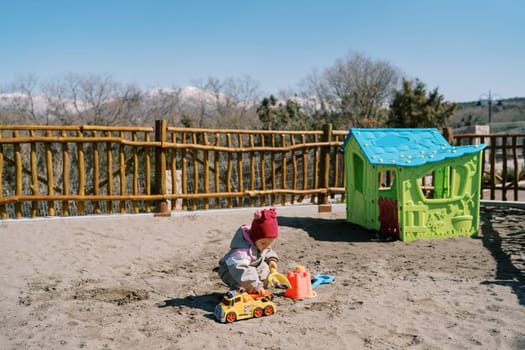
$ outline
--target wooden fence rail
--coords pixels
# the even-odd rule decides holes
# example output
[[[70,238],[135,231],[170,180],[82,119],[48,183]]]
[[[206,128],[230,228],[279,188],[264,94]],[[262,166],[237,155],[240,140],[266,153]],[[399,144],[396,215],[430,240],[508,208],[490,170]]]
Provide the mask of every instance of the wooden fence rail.
[[[0,218],[125,213],[156,212],[175,210],[188,210],[309,203],[326,204],[331,200],[344,201],[343,155],[340,150],[348,131],[332,130],[330,126],[318,131],[275,131],[180,128],[166,126],[166,121],[157,121],[154,127],[54,126],[0,126]],[[524,166],[524,134],[504,135],[487,135],[465,134],[453,136],[455,144],[484,143],[490,145],[485,152],[484,169],[488,172],[483,185],[490,190],[491,200],[499,190],[506,201],[508,191],[513,191],[515,201],[519,196],[519,179]]]

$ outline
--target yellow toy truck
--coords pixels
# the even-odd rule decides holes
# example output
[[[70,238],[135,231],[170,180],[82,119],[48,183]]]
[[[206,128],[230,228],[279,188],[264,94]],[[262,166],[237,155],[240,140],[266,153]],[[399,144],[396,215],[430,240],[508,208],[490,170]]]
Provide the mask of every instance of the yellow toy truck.
[[[231,323],[239,320],[251,318],[258,318],[264,315],[265,316],[273,315],[276,311],[276,306],[272,299],[271,293],[264,296],[249,294],[242,290],[237,291],[229,291],[224,295],[222,300],[215,308],[215,316],[218,321],[224,323]]]

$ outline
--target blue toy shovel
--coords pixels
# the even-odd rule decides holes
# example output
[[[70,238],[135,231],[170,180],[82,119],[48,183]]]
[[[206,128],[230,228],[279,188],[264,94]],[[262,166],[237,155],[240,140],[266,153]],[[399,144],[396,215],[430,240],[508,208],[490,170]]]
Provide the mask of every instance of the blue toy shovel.
[[[335,276],[326,275],[318,274],[312,279],[311,284],[311,288],[313,289],[320,285],[321,284],[328,284],[334,281],[335,280]]]

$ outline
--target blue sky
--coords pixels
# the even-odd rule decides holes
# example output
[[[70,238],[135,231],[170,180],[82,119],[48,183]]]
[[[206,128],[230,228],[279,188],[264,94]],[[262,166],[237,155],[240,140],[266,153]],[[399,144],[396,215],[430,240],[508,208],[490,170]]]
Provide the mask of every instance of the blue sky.
[[[69,74],[108,74],[117,82],[138,84],[141,88],[189,86],[196,81],[214,77],[222,79],[248,76],[259,83],[265,94],[276,93],[281,89],[298,90],[298,84],[311,72],[329,67],[337,60],[357,51],[375,60],[386,61],[401,70],[408,79],[420,78],[430,90],[436,88],[449,101],[474,101],[490,91],[501,98],[525,97],[525,1],[519,0],[395,0],[327,0],[323,1],[301,0],[188,1],[124,0],[57,1],[49,0],[0,0],[0,85],[6,85],[25,75],[34,74],[42,80],[51,79]]]

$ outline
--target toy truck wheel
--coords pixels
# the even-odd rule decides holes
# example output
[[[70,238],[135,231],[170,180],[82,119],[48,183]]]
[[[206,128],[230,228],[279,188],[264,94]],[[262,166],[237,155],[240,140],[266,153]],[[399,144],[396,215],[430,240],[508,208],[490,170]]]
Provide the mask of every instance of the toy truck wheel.
[[[264,308],[264,315],[267,316],[274,314],[274,310],[273,306],[269,305]]]
[[[258,307],[254,309],[253,313],[253,317],[258,318],[262,316],[263,316],[263,309],[259,307]]]
[[[230,323],[235,322],[237,318],[235,313],[233,312],[231,312],[227,314],[225,318],[228,323]]]

